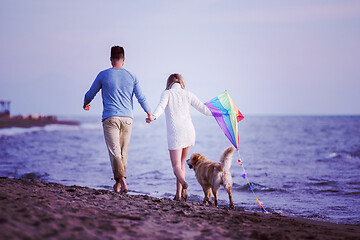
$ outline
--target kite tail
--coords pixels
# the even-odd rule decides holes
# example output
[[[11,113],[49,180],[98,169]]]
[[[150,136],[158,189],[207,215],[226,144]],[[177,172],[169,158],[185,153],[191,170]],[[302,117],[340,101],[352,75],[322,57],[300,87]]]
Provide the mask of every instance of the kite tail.
[[[250,182],[247,176],[247,174],[245,170],[244,166],[240,158],[240,154],[238,150],[238,155],[239,159],[238,162],[241,167],[242,167],[243,171],[242,177],[247,181],[249,188],[249,190],[251,190],[256,200],[256,203],[259,205],[262,212],[265,213],[269,214],[271,212],[269,212],[263,207],[262,202],[260,202],[255,193],[254,190],[253,184]],[[287,214],[283,215],[286,216],[286,215]]]
[[[234,152],[235,148],[232,146],[224,150],[223,154],[221,156],[220,161],[221,169],[224,171],[229,171],[229,170],[231,166],[232,158],[232,153]]]

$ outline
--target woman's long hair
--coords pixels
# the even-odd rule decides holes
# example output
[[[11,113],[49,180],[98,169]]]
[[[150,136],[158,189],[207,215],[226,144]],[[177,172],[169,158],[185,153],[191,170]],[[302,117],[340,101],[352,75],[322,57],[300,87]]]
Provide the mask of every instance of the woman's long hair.
[[[168,79],[167,82],[166,86],[166,90],[168,90],[174,85],[172,84],[178,83],[180,84],[182,89],[185,89],[185,82],[183,77],[181,77],[183,76],[177,73],[173,73],[175,74],[171,74]]]

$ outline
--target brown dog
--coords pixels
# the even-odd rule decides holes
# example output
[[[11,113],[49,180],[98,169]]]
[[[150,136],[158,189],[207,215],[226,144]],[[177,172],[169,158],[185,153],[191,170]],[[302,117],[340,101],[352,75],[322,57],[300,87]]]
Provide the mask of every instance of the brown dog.
[[[220,162],[215,163],[209,160],[204,156],[198,153],[192,154],[190,158],[187,161],[188,167],[194,169],[196,177],[203,189],[205,196],[203,203],[205,206],[208,202],[211,206],[212,204],[210,199],[211,195],[211,189],[215,199],[215,205],[218,206],[218,199],[217,194],[221,184],[229,194],[230,208],[234,208],[231,190],[232,190],[232,178],[231,174],[229,170],[231,165],[232,155],[235,148],[231,146],[224,151],[220,159]]]

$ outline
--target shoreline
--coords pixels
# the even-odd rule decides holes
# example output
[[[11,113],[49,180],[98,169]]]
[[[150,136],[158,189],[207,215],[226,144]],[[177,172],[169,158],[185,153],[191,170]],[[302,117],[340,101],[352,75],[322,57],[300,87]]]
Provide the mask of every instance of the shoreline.
[[[340,224],[312,220],[295,217],[286,217],[273,214],[267,214],[247,212],[225,208],[206,207],[195,203],[173,201],[166,198],[161,199],[145,195],[118,194],[108,190],[99,190],[86,187],[70,186],[54,183],[47,183],[36,180],[25,180],[0,177],[0,239],[42,239],[46,238],[63,239],[112,239],[121,237],[123,239],[277,239],[360,239],[360,225]]]

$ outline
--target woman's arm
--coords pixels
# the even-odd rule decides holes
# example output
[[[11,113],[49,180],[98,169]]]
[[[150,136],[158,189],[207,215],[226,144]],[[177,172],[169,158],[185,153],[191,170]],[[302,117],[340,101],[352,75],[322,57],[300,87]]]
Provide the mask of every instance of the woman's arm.
[[[208,116],[212,116],[212,114],[211,112],[206,105],[199,100],[193,93],[189,92],[190,100],[191,105],[197,110],[203,114]]]
[[[153,115],[155,118],[156,119],[163,113],[168,103],[169,98],[169,94],[167,90],[166,90],[162,93],[160,101],[158,105],[153,114]]]

